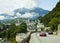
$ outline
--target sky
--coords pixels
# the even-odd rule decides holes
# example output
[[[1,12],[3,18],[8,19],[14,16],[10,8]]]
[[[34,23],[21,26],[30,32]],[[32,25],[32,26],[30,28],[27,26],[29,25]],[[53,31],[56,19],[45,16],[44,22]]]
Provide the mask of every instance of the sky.
[[[39,7],[44,9],[49,10],[51,11],[56,5],[59,0],[39,0],[38,3]]]
[[[59,0],[0,0],[0,15],[2,13],[6,13],[10,15],[13,15],[13,11],[16,9],[21,8],[26,8],[30,9],[35,7],[39,7],[44,9],[47,10],[51,11],[56,5]],[[0,18],[5,18],[2,16],[0,16]],[[28,17],[30,15],[31,16],[28,12]],[[25,15],[26,15],[26,14],[25,13]],[[23,16],[24,16],[24,15],[23,14]]]

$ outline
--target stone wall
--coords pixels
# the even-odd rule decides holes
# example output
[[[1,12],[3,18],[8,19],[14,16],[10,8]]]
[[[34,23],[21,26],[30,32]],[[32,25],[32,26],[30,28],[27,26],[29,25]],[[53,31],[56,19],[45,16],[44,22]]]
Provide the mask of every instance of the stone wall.
[[[58,35],[60,35],[60,23],[58,26]]]

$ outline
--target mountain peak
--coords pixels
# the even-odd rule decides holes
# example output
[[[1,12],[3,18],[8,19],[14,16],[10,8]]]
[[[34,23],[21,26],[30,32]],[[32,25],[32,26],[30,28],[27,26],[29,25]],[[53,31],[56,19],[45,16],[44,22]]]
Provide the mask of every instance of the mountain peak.
[[[0,14],[0,16],[3,16],[7,18],[8,19],[9,19],[12,18],[10,19],[17,18],[25,18],[36,19],[40,16],[42,16],[50,12],[47,10],[41,9],[43,8],[36,7],[32,9],[23,8],[19,8],[14,10],[13,16],[11,16],[8,14]]]
[[[25,14],[27,14],[28,15],[28,12],[29,14],[33,15],[34,18],[38,15],[38,16],[42,16],[48,13],[49,11],[48,10],[44,10],[45,9],[39,8],[39,7],[36,7],[32,9],[22,8],[21,9],[16,9],[14,11],[15,16],[18,15],[17,13],[19,13],[20,14],[20,16],[23,16],[23,15],[26,16]],[[34,15],[32,13],[34,13]],[[35,14],[37,15],[35,16]],[[30,18],[31,16],[29,17]],[[35,17],[34,17],[35,16]]]

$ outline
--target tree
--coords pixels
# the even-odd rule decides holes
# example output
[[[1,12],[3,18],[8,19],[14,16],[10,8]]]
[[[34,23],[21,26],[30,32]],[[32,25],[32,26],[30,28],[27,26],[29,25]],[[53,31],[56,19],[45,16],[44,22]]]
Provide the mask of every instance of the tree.
[[[59,21],[58,18],[53,18],[49,23],[50,26],[52,31],[56,31],[57,33]]]
[[[56,8],[52,9],[53,10],[49,12],[49,13],[42,17],[40,21],[43,23],[44,23],[45,26],[50,26],[48,25],[50,21],[54,18],[59,18],[60,16],[60,0],[55,7]]]
[[[23,23],[20,24],[20,32],[22,33],[26,33],[27,31],[27,24],[23,22]]]
[[[6,38],[8,39],[14,37],[15,37],[16,33],[15,34],[16,26],[13,22],[13,24],[10,24],[6,31]]]
[[[16,32],[17,34],[18,32],[21,33],[26,33],[27,31],[27,27],[26,23],[22,22],[24,23],[22,23],[18,26],[15,25],[15,23],[13,23],[8,26],[7,26],[6,30],[5,30],[1,32],[0,33],[0,37],[5,38],[8,40],[13,41],[14,40],[15,41]]]

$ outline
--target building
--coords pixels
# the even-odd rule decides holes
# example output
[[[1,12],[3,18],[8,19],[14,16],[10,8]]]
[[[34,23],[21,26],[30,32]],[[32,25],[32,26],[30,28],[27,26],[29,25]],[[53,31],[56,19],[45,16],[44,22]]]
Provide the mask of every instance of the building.
[[[40,31],[42,30],[40,29],[44,29],[45,25],[44,27],[43,23],[39,23],[41,22],[38,20],[37,25],[37,30]]]
[[[29,18],[27,22],[26,21],[27,26],[27,30],[30,31],[35,31],[36,29],[36,25],[35,27],[36,21],[34,20],[35,21],[31,20],[30,22]]]

